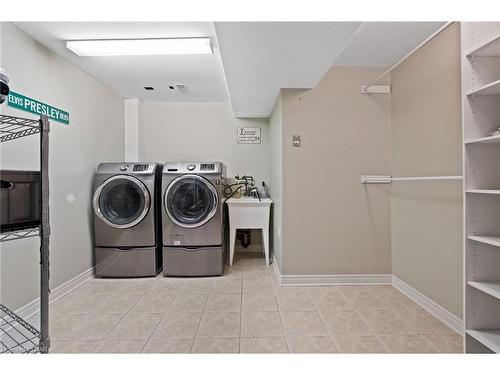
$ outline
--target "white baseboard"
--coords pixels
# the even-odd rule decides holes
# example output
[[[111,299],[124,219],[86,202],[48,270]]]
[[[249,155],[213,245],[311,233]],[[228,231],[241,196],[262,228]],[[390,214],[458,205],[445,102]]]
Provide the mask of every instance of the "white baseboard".
[[[390,274],[385,274],[375,275],[371,274],[351,275],[282,275],[278,267],[277,262],[273,260],[273,266],[278,285],[283,286],[347,285],[392,285],[416,303],[456,332],[463,335],[463,321],[452,313],[395,276]]]
[[[345,274],[347,275],[342,274],[338,275],[280,275],[280,285],[285,286],[310,286],[333,285],[391,285],[391,274],[359,274],[355,275]]]
[[[52,303],[76,288],[89,279],[93,277],[94,273],[94,266],[78,275],[55,288],[51,290],[49,299],[51,304]],[[35,314],[40,310],[40,300],[38,297],[37,299],[29,303],[18,309],[15,313],[23,319],[26,319]]]
[[[456,332],[463,335],[464,331],[463,326],[463,320],[459,318],[446,309],[412,287],[394,275],[392,277],[392,285],[412,300]]]
[[[281,286],[307,286],[336,285],[391,285],[392,281],[392,275],[388,274],[363,274],[347,275],[343,274],[335,275],[282,275],[278,269],[277,262],[273,260],[273,266],[277,279],[278,284]]]
[[[277,282],[278,285],[281,286],[281,273],[279,269],[278,264],[275,258],[273,257],[272,261],[272,265],[274,270]]]

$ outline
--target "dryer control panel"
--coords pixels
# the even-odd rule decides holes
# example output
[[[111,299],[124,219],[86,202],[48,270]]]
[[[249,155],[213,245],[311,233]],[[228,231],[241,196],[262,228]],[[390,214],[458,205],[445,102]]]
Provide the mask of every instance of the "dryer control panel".
[[[124,162],[120,163],[100,163],[96,170],[96,174],[121,174],[119,173],[128,174],[142,174],[140,175],[149,174],[154,174],[157,167],[157,163],[133,163]]]
[[[222,162],[168,162],[164,164],[163,171],[164,174],[183,174],[187,173],[204,174],[214,174],[222,172]]]

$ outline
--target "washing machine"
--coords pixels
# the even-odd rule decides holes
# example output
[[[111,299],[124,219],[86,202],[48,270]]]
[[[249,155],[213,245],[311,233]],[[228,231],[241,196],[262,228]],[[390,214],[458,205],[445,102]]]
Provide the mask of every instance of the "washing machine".
[[[163,165],[162,178],[162,224],[163,254],[163,272],[165,276],[206,276],[221,275],[224,269],[225,253],[224,238],[224,219],[222,187],[225,175],[224,165],[219,162],[168,162]]]
[[[137,277],[156,276],[161,269],[161,228],[160,223],[161,217],[156,206],[160,199],[161,179],[161,166],[156,163],[100,163],[96,170],[94,180],[94,190],[93,197],[95,274],[99,277]]]

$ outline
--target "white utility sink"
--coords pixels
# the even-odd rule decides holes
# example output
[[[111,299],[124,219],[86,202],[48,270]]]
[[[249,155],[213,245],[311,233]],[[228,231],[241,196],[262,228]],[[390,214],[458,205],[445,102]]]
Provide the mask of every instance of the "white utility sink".
[[[258,198],[250,197],[243,197],[239,198],[229,198],[226,202],[226,203],[231,204],[263,204],[265,205],[273,203],[272,199],[266,198],[261,198],[260,202]]]
[[[270,208],[273,201],[268,198],[261,199],[250,197],[242,197],[240,198],[231,198],[226,201],[229,213],[230,241],[230,258],[229,265],[233,264],[234,249],[236,238],[236,233],[237,229],[262,229],[263,243],[266,260],[266,264],[269,265],[269,228]]]

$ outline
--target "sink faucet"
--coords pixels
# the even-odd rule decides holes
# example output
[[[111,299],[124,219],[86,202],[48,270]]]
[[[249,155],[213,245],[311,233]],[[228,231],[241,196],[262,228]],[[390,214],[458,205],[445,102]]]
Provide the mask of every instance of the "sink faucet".
[[[245,186],[245,196],[249,197],[253,196],[259,198],[260,201],[260,196],[257,188],[254,183],[254,177],[252,176],[245,175],[241,176],[236,174],[235,178],[237,182],[238,183]]]
[[[237,183],[238,183],[245,186],[245,194],[243,195],[248,196],[247,197],[251,195],[251,190],[253,186],[254,188],[254,180],[253,176],[243,175],[244,176],[236,175],[235,178]]]

